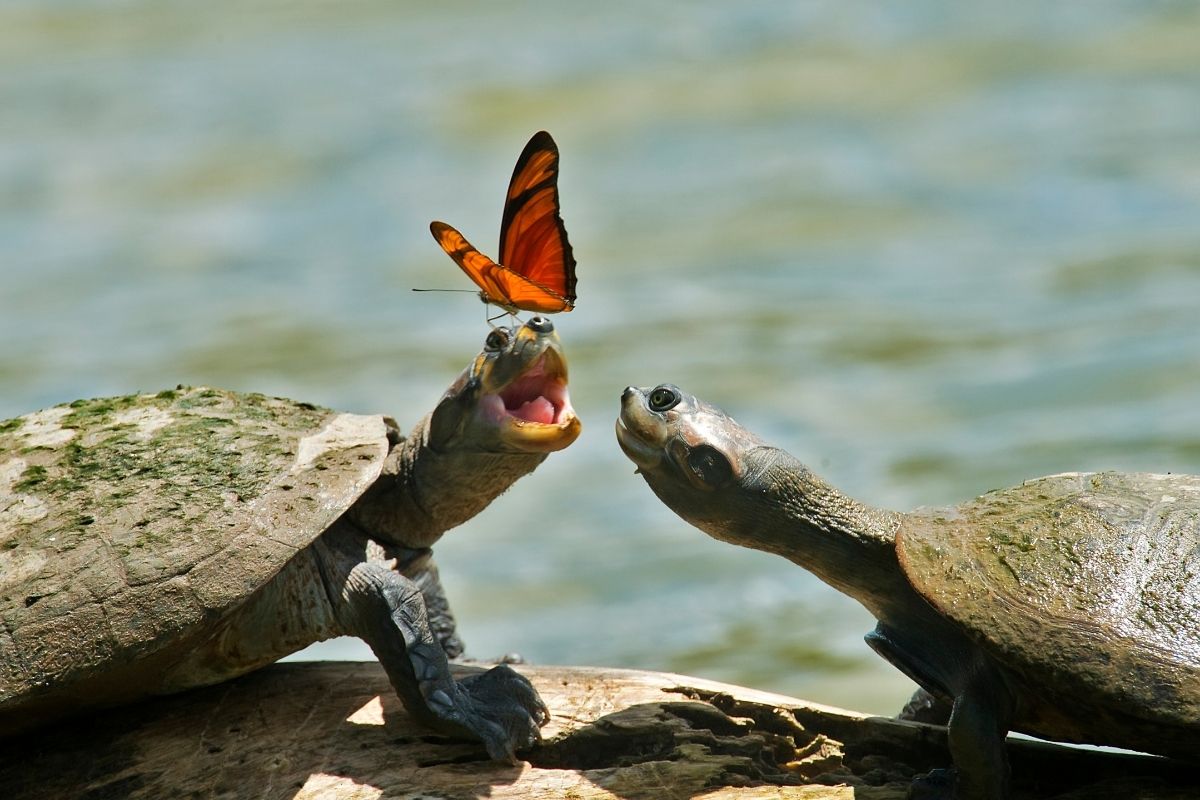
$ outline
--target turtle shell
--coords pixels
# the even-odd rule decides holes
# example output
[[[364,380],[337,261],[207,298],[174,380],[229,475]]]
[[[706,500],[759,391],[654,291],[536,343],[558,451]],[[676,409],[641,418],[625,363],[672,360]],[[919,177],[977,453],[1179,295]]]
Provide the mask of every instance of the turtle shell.
[[[47,692],[143,659],[170,646],[200,625],[215,621],[268,580],[343,513],[379,475],[388,447],[383,417],[342,414],[291,400],[205,388],[181,388],[161,393],[76,401],[0,423],[0,711],[14,698]]]
[[[909,581],[938,612],[957,623],[1036,698],[1023,697],[1027,705],[1057,706],[1042,713],[1061,717],[1042,726],[1062,730],[1073,740],[1088,741],[1087,722],[1077,731],[1070,730],[1081,710],[1114,709],[1121,715],[1194,730],[1200,723],[1200,476],[1077,472],[1037,479],[1008,490],[994,491],[952,510],[909,515],[897,534],[898,557]]]

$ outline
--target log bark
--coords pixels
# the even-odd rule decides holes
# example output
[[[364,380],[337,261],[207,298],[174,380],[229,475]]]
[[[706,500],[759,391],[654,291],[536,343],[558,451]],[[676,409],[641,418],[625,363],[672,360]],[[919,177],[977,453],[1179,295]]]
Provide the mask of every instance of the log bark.
[[[528,760],[517,766],[490,762],[480,746],[434,735],[409,720],[376,663],[318,662],[278,664],[232,682],[59,723],[55,727],[0,741],[0,797],[21,800],[48,798],[253,798],[300,800],[373,800],[377,798],[511,798],[760,800],[844,798],[887,800],[905,798],[911,776],[949,763],[944,728],[869,716],[748,689],[674,674],[578,667],[516,667],[532,679],[554,714],[541,745],[522,755]],[[1010,740],[1016,798],[1132,798],[1160,800],[1200,796],[1200,784],[1187,766],[1161,759]]]

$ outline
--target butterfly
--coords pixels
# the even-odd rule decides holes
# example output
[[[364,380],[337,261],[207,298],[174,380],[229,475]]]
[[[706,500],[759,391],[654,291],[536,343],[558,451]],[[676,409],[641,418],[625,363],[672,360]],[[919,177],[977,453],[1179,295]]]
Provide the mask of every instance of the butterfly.
[[[530,139],[518,159],[508,188],[501,226],[498,263],[476,249],[455,228],[436,220],[430,224],[431,233],[444,250],[479,287],[481,299],[511,314],[524,310],[541,313],[572,311],[576,298],[575,260],[560,213],[557,183],[559,156],[557,145],[547,132],[541,130]]]

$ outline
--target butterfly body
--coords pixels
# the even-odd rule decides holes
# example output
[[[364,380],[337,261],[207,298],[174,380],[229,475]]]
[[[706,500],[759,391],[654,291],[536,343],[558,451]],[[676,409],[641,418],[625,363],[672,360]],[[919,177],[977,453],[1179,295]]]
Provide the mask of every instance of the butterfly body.
[[[570,311],[574,306],[576,295],[575,261],[560,214],[557,184],[559,150],[550,135],[543,130],[532,137],[518,159],[507,193],[501,227],[498,262],[483,254],[452,226],[438,221],[431,223],[431,233],[445,251],[478,286],[482,300],[514,314],[521,310],[543,313]]]

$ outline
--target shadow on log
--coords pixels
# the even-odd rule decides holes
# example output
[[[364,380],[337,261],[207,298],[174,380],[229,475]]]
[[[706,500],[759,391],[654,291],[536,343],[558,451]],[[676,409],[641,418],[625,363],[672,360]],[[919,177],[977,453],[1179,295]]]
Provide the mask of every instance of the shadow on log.
[[[665,673],[573,667],[519,667],[536,685],[553,713],[542,745],[522,755],[529,761],[517,767],[490,762],[481,746],[434,736],[408,719],[377,663],[281,663],[228,683],[61,723],[53,728],[0,741],[0,796],[14,800],[49,798],[272,798],[337,800],[387,798],[622,798],[626,800],[836,798],[903,799],[911,775],[949,764],[944,728],[866,716],[748,689]],[[1089,751],[1011,739],[1015,798],[1131,798],[1159,800],[1200,797],[1200,784],[1191,767],[1157,758]]]

